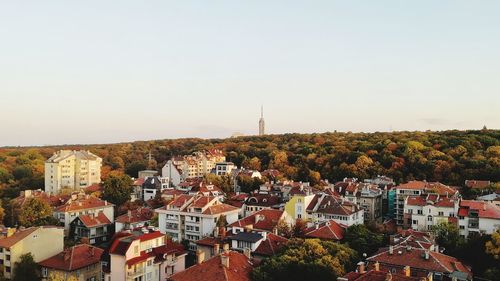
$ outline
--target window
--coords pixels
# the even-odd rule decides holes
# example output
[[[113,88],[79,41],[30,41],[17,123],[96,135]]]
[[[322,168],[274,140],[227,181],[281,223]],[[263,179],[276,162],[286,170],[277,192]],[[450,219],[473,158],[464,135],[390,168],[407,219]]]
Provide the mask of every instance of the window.
[[[428,216],[427,220],[430,221],[434,220],[433,219],[433,217],[432,216]]]
[[[48,272],[47,268],[43,267],[42,270],[42,275],[43,277],[47,277],[48,276]]]
[[[417,210],[417,214],[422,215],[423,214],[422,210]]]
[[[460,226],[459,228],[463,230],[464,228],[465,230],[465,226],[461,225]]]
[[[417,223],[418,225],[418,221],[417,220],[413,220],[412,224],[416,225]]]
[[[439,216],[444,216],[444,212],[441,211],[439,212],[438,213]]]

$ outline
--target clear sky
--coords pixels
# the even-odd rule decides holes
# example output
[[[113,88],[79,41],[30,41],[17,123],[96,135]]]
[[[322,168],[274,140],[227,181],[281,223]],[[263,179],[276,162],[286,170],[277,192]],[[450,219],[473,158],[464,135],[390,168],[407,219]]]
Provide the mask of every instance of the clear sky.
[[[0,1],[0,145],[33,145],[79,143],[102,143],[178,137],[228,137],[234,132],[257,134],[260,105],[264,104],[268,133],[300,132],[477,129],[485,126],[500,129],[500,0],[405,1],[272,1],[268,0],[234,1],[181,0],[177,1],[66,1],[29,1]]]

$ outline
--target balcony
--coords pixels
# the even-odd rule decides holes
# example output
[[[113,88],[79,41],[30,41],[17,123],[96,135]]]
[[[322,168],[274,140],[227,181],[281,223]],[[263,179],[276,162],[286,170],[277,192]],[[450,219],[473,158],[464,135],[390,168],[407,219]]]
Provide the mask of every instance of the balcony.
[[[144,274],[145,272],[144,268],[142,267],[143,268],[138,268],[134,270],[130,271],[127,272],[127,277],[130,278],[135,278],[140,276]]]

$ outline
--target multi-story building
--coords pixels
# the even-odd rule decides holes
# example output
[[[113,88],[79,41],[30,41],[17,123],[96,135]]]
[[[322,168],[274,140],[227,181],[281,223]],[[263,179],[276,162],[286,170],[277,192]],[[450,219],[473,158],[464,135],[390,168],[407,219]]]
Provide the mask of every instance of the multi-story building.
[[[441,222],[447,222],[456,218],[458,211],[459,203],[459,199],[455,198],[450,198],[445,196],[441,196],[437,194],[427,194],[429,195],[413,196],[406,197],[404,208],[404,219],[407,225],[410,225],[413,230],[426,231],[432,230],[432,227]]]
[[[134,229],[145,226],[145,225],[149,224],[154,215],[154,213],[150,208],[141,207],[133,210],[128,210],[127,213],[117,217],[115,220],[115,232],[119,232],[123,230],[129,230]]]
[[[313,223],[319,223],[332,220],[340,224],[348,226],[364,223],[364,210],[359,207],[355,204],[340,197],[324,193],[316,194],[306,210],[307,214],[307,220]]]
[[[161,232],[167,234],[175,241],[187,240],[191,242],[190,246],[193,250],[195,246],[194,242],[206,236],[213,234],[215,228],[220,217],[223,216],[228,224],[235,222],[238,218],[239,208],[219,202],[218,197],[204,196],[181,195],[177,196],[163,207],[155,210],[158,214],[159,227]]]
[[[228,175],[230,175],[232,170],[236,168],[235,164],[231,162],[218,162],[220,163],[216,163],[214,173],[219,176]]]
[[[161,280],[167,280],[171,275],[185,270],[185,260],[186,252],[180,244],[175,243],[170,240],[163,234],[150,227],[115,234],[115,238],[112,242],[106,254],[102,257],[104,276],[104,281],[138,281]]]
[[[244,232],[250,230],[265,231],[275,233],[278,229],[279,222],[283,222],[290,225],[294,222],[287,212],[283,210],[266,209],[257,212],[251,215],[241,219],[228,225],[228,229],[230,230],[232,234],[236,234],[240,232]]]
[[[314,194],[307,193],[303,194],[302,193],[298,193],[298,194],[293,195],[289,201],[285,204],[285,209],[288,214],[295,220],[300,219],[305,220],[307,219],[307,215],[306,210],[309,205],[314,198],[316,198]]]
[[[96,155],[88,151],[61,150],[56,153],[45,162],[45,191],[52,194],[57,194],[63,189],[69,189],[78,190],[89,186],[101,182],[101,173],[102,159]]]
[[[168,160],[164,166],[162,168],[162,177],[170,179],[169,180],[170,184],[174,186],[178,186],[181,182],[183,180],[182,177],[182,172],[178,169],[173,160]]]
[[[43,280],[48,280],[49,277],[56,276],[60,276],[66,279],[72,277],[79,281],[97,281],[102,279],[102,274],[100,261],[103,251],[102,249],[85,244],[80,244],[69,248],[49,258],[38,263],[41,268]]]
[[[500,228],[500,207],[488,202],[468,200],[461,200],[458,213],[458,220],[459,232],[462,237],[466,238],[474,235],[491,234]]]
[[[85,241],[92,245],[98,245],[105,242],[109,241],[109,237],[112,232],[112,223],[106,216],[103,212],[99,212],[98,215],[90,214],[85,214],[79,216],[70,223],[70,228],[69,237],[76,241]]]
[[[104,213],[104,214],[109,220],[112,224],[114,221],[114,205],[104,200],[95,197],[90,195],[85,195],[83,192],[78,194],[72,194],[70,199],[64,204],[54,209],[54,217],[58,219],[62,224],[63,222],[66,234],[68,234],[70,229],[70,223],[74,220],[81,215],[91,215],[98,216],[100,212]]]
[[[189,178],[197,178],[202,177],[211,172],[216,167],[216,163],[221,163],[226,161],[226,157],[224,156],[223,152],[217,149],[210,149],[212,150],[194,152],[193,154],[189,155],[173,157],[162,169],[162,175],[171,179],[177,181],[177,174],[181,175],[180,176],[179,182],[183,181]]]
[[[458,191],[451,187],[445,185],[438,182],[416,181],[411,181],[395,187],[395,198],[394,202],[396,218],[396,224],[399,226],[409,227],[408,221],[404,219],[404,202],[408,196],[417,196],[429,194],[439,194],[437,195],[453,198],[457,197]]]
[[[344,197],[351,202],[357,205],[364,210],[364,217],[365,221],[370,221],[381,222],[383,213],[382,212],[382,199],[383,191],[376,185],[364,183],[353,183],[345,190]]]
[[[62,228],[51,226],[42,226],[40,227],[33,227],[17,231],[17,232],[8,237],[0,239],[0,263],[3,267],[3,276],[8,279],[13,279],[14,267],[22,255],[29,253],[33,256],[35,262],[40,262],[61,252],[64,248],[64,236]]]
[[[248,196],[244,202],[242,208],[244,209],[243,214],[244,218],[256,212],[267,209],[280,209],[282,205],[282,199],[276,195],[267,194],[253,193]]]
[[[144,182],[142,185],[142,199],[143,201],[147,201],[153,199],[165,189],[169,188],[170,184],[169,183],[169,179],[165,177],[152,176],[150,177],[145,178]]]

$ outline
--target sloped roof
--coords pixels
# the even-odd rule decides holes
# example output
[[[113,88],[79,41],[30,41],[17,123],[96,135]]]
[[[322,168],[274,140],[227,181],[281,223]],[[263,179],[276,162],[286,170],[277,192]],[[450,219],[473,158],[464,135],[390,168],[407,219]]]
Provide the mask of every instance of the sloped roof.
[[[222,214],[228,212],[234,211],[240,209],[237,207],[222,203],[220,204],[218,204],[207,207],[207,209],[202,213],[205,214],[214,215],[218,214]]]
[[[168,280],[177,281],[198,281],[201,279],[205,281],[251,281],[250,275],[253,268],[253,265],[246,256],[237,252],[231,251],[227,253],[223,253],[191,267],[185,270],[171,276]],[[229,267],[222,266],[221,256],[226,256],[229,260]]]
[[[95,197],[93,196],[88,195],[84,196],[78,196],[78,198],[74,200],[71,199],[66,202],[66,204],[60,206],[55,209],[56,212],[67,212],[80,210],[100,208],[103,207],[110,207],[114,206],[114,205],[108,202]]]
[[[95,264],[100,262],[101,256],[104,250],[87,244],[80,244],[67,249],[62,252],[43,261],[38,263],[40,266],[66,271],[73,271],[90,265]]]
[[[124,223],[136,223],[143,222],[151,220],[154,214],[154,213],[151,209],[147,208],[142,208],[142,207],[137,209],[128,211],[127,213],[120,216],[115,219],[115,222]]]
[[[284,212],[283,210],[264,209],[231,224],[227,227],[244,227],[251,226],[255,229],[264,230],[272,232],[272,231],[277,225],[282,216],[283,216]],[[258,220],[255,218],[258,217]]]
[[[346,226],[343,226],[333,220],[332,220],[319,224],[316,228],[316,226],[311,227],[304,230],[304,236],[311,238],[315,238],[333,240],[342,240],[344,236]]]
[[[276,235],[272,233],[268,233],[265,240],[261,242],[254,252],[254,254],[260,255],[263,256],[270,256],[274,255],[285,246],[288,241],[288,239],[284,237]]]
[[[105,225],[111,224],[111,222],[106,216],[103,212],[98,212],[100,213],[96,216],[95,216],[91,214],[81,215],[78,217],[87,228],[90,228]]]
[[[470,210],[478,210],[478,216],[481,218],[500,219],[500,207],[497,206],[488,202],[471,200],[461,200],[458,215],[466,217],[469,215]]]
[[[9,248],[21,241],[37,230],[38,230],[38,227],[31,227],[24,230],[18,231],[9,237],[4,238],[0,239],[0,247],[7,248]]]

